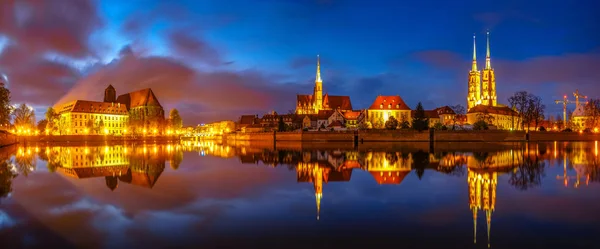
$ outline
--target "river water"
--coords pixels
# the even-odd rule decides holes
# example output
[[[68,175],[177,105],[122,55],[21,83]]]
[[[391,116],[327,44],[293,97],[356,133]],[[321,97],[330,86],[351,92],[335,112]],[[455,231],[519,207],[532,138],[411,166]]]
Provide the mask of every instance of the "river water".
[[[228,146],[206,141],[182,144],[71,145],[36,144],[13,146],[0,149],[0,248],[359,248],[599,248],[596,237],[600,231],[600,171],[597,142],[569,142],[495,144],[459,143],[430,146],[413,143],[385,143],[352,145],[314,144],[284,148],[271,146]]]

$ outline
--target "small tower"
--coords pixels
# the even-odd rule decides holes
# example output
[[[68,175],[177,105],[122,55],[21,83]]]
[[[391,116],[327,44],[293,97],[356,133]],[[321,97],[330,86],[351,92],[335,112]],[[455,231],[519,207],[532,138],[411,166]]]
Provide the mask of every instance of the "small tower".
[[[323,98],[322,81],[320,71],[320,58],[318,54],[317,64],[317,68],[315,84],[313,97],[315,113],[317,113],[321,110],[323,109]]]
[[[490,106],[497,106],[496,86],[494,70],[491,66],[490,51],[490,34],[488,30],[487,35],[487,39],[486,58],[485,67],[482,73],[482,104]]]
[[[116,102],[116,92],[115,88],[111,85],[110,85],[105,89],[104,98],[104,102],[110,102],[108,103],[115,102]]]
[[[467,111],[473,107],[481,103],[481,82],[480,73],[477,69],[476,54],[476,48],[475,35],[473,35],[473,55],[472,68],[469,74],[468,84],[467,107]]]

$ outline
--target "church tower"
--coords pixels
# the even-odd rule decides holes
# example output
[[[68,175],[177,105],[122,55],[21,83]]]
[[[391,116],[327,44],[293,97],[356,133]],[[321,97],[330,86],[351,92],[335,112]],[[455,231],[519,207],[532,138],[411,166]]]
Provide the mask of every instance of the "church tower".
[[[315,84],[313,98],[314,103],[313,101],[315,112],[317,115],[319,111],[323,109],[323,100],[322,81],[320,71],[320,58],[318,54],[317,67],[316,77]]]
[[[116,92],[115,88],[111,85],[110,85],[105,89],[104,98],[104,102],[109,102],[107,103],[116,102]]]
[[[491,66],[490,55],[490,45],[489,30],[487,33],[487,41],[486,58],[485,67],[481,74],[483,74],[482,85],[483,90],[482,101],[484,105],[493,106],[497,106],[496,86],[494,70]]]
[[[469,74],[468,86],[467,105],[467,111],[473,107],[481,103],[481,82],[480,73],[477,69],[476,55],[476,51],[475,34],[473,37],[473,55],[472,68]]]

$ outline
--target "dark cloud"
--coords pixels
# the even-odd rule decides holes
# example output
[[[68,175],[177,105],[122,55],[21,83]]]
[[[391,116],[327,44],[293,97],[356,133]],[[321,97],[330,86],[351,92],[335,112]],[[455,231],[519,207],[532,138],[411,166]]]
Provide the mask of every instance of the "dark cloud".
[[[22,47],[13,45],[6,47],[0,57],[0,67],[8,77],[9,81],[9,88],[12,94],[12,101],[16,103],[26,102],[30,104],[45,105],[54,101],[62,96],[81,76],[79,72],[69,65],[31,54],[29,51]]]
[[[216,49],[207,42],[200,37],[196,37],[190,34],[188,30],[179,30],[168,33],[168,39],[170,47],[176,56],[178,56],[206,63],[214,66],[218,65],[223,64],[219,54]]]
[[[249,112],[254,114],[258,111],[263,110],[260,114],[277,108],[292,109],[295,105],[293,96],[302,89],[301,85],[293,83],[287,84],[278,84],[269,77],[260,72],[250,71],[231,72],[227,71],[207,72],[194,70],[187,66],[172,59],[163,57],[141,57],[133,55],[114,61],[79,81],[58,103],[78,99],[101,100],[105,88],[110,84],[114,86],[119,94],[145,88],[152,88],[155,93],[165,108],[178,108],[184,115],[184,121],[194,124],[201,122],[208,122],[225,119],[234,119],[243,113]]]
[[[413,58],[419,61],[435,67],[439,69],[459,69],[465,65],[465,61],[456,53],[450,51],[442,50],[427,50],[425,51],[419,51],[412,54]]]
[[[0,32],[8,37],[20,46],[26,47],[30,53],[40,53],[54,51],[73,57],[81,58],[91,56],[94,54],[89,42],[89,37],[91,33],[101,27],[103,23],[97,12],[95,1],[87,0],[50,0],[46,1],[26,0],[5,0],[0,3],[0,12],[2,16],[0,19]]]

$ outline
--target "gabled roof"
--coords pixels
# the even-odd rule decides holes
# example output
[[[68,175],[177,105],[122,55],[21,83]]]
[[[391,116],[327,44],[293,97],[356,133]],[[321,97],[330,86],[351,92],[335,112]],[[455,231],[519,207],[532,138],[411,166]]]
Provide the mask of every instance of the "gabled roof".
[[[343,112],[342,114],[346,120],[357,120],[358,118],[362,113],[363,112],[357,111],[346,111],[348,112]]]
[[[448,106],[445,106],[441,107],[434,109],[437,113],[441,115],[446,114],[457,114]]]
[[[243,115],[240,117],[240,121],[239,124],[246,124],[248,125],[253,124],[256,118],[256,116],[254,115]]]
[[[401,170],[403,171],[369,171],[373,176],[379,185],[380,184],[400,184],[403,180],[410,172],[411,171],[405,170]]]
[[[500,107],[501,106],[492,106],[478,105],[476,106],[471,108],[468,112],[469,113],[485,113],[503,115],[518,115],[518,113],[508,107],[504,106]]]
[[[126,105],[128,110],[129,109],[141,106],[157,106],[162,107],[157,98],[153,92],[150,88],[143,89],[118,96],[117,101],[118,102]]]
[[[320,120],[328,119],[334,112],[334,110],[320,110],[317,115],[317,119]]]
[[[340,121],[336,120],[335,121],[328,125],[327,127],[331,128],[332,127],[343,127],[343,125]]]
[[[400,96],[378,96],[373,103],[369,108],[371,110],[412,110],[406,104]]]
[[[323,97],[323,107],[326,108],[346,110],[352,110],[352,106],[351,101],[349,96],[331,96],[327,94]]]
[[[312,105],[313,101],[313,96],[311,95],[297,95],[297,104],[300,105],[304,105],[304,104],[308,105]]]
[[[69,112],[96,113],[101,114],[126,115],[128,114],[127,110],[125,105],[118,103],[99,102],[93,101],[79,100],[75,100],[77,101],[70,102],[62,106],[58,113]]]

